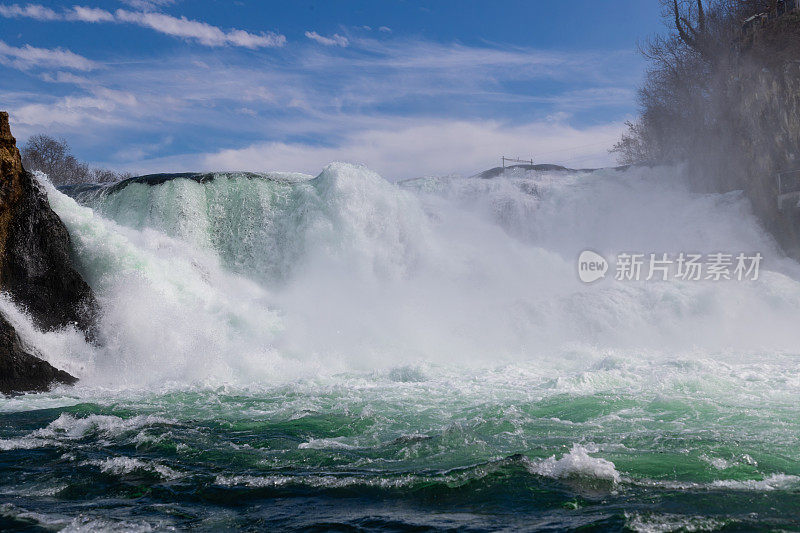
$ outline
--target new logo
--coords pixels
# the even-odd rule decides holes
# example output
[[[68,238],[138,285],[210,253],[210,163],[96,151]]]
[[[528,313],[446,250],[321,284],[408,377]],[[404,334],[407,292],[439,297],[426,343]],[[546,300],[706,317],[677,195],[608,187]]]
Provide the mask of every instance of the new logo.
[[[585,250],[579,255],[578,262],[578,270],[579,278],[585,283],[591,283],[604,277],[609,267],[609,265],[605,258],[597,253],[590,250]]]

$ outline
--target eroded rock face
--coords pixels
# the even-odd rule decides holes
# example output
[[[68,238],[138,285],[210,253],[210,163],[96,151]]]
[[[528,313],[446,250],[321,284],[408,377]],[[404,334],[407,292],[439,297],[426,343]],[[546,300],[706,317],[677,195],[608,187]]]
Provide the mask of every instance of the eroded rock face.
[[[74,384],[78,380],[66,372],[57,369],[45,361],[30,353],[22,343],[17,333],[8,321],[0,314],[0,393],[5,394],[34,391],[47,391],[54,384]]]
[[[10,130],[8,113],[0,112],[0,291],[9,294],[18,305],[26,308],[37,325],[44,330],[55,330],[74,323],[91,339],[98,304],[90,288],[74,268],[70,256],[70,238],[66,227],[50,207],[44,193],[31,175],[23,169],[19,152]],[[0,392],[5,394],[28,391],[44,391],[53,383],[73,383],[77,380],[65,372],[56,369],[26,349],[12,325],[0,314]]]
[[[46,330],[58,329],[74,323],[90,337],[97,307],[96,301],[90,288],[74,268],[70,256],[70,239],[67,229],[50,207],[45,195],[31,175],[22,168],[20,155],[10,131],[8,114],[0,111],[0,289],[10,294],[15,301],[27,308],[37,325]]]

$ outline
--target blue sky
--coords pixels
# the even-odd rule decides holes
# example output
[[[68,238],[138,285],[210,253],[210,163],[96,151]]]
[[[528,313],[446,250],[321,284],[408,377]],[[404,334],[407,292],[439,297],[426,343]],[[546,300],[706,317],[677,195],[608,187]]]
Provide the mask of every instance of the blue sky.
[[[635,92],[646,66],[636,51],[636,44],[662,29],[657,0],[487,1],[461,0],[258,1],[184,0],[105,0],[74,2],[11,3],[0,0],[0,108],[9,110],[18,140],[40,132],[66,138],[79,158],[108,167],[139,172],[199,170],[291,170],[316,173],[331,160],[364,163],[391,179],[449,173],[468,174],[496,165],[502,154],[580,167],[612,164],[607,150],[636,112]]]

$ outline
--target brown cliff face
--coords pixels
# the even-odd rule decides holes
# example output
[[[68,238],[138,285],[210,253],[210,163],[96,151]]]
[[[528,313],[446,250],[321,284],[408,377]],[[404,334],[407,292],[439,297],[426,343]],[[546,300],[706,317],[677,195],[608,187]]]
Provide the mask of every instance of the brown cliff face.
[[[49,206],[46,196],[32,176],[23,169],[19,152],[10,130],[9,117],[6,112],[0,112],[0,290],[10,295],[17,304],[27,309],[36,324],[45,331],[75,325],[84,331],[88,339],[92,338],[97,304],[91,289],[73,267],[70,256],[70,238],[66,227]],[[5,394],[34,390],[46,390],[52,382],[71,383],[77,380],[70,375],[51,366],[26,350],[12,325],[0,315],[0,391]]]
[[[23,172],[19,151],[16,146],[15,138],[11,134],[8,114],[0,111],[0,176],[2,180],[0,184],[0,262],[5,254],[4,246],[7,240],[13,209],[7,207],[18,204],[22,189],[19,182]],[[2,286],[2,271],[0,271],[0,286]]]
[[[38,326],[46,330],[58,329],[74,323],[90,337],[97,305],[92,291],[73,266],[70,255],[70,239],[67,229],[50,207],[44,193],[30,174],[23,169],[19,152],[10,131],[8,114],[0,111],[0,290],[8,292],[16,302],[26,307]]]

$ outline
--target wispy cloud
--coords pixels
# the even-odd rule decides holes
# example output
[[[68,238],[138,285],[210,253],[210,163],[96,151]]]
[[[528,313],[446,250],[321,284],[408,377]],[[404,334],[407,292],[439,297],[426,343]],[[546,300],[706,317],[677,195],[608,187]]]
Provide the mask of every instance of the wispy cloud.
[[[252,49],[267,47],[279,47],[284,45],[286,41],[285,36],[274,33],[263,33],[255,34],[242,30],[233,30],[225,31],[215,26],[203,22],[191,20],[184,17],[175,17],[161,13],[149,12],[135,12],[119,9],[115,14],[117,21],[126,22],[149,28],[161,33],[177,37],[195,40],[201,44],[216,47],[230,45],[239,46]]]
[[[254,54],[243,54],[235,47],[183,50],[154,60],[113,61],[83,77],[66,65],[58,71],[35,71],[36,79],[49,85],[36,92],[13,93],[0,87],[0,100],[8,106],[20,137],[43,131],[56,135],[68,135],[77,150],[90,145],[93,151],[81,156],[102,165],[140,172],[219,168],[304,170],[313,173],[332,160],[363,162],[393,179],[429,173],[472,172],[492,165],[501,152],[582,167],[612,162],[605,150],[613,144],[633,104],[631,89],[637,81],[606,73],[635,71],[634,54],[585,51],[560,52],[496,45],[477,46],[395,38],[372,39],[350,36],[348,47],[298,45],[278,54],[259,54],[254,68]],[[167,146],[151,140],[169,136],[175,140]],[[585,112],[593,113],[588,124],[578,117]]]
[[[216,26],[203,22],[152,11],[150,9],[171,3],[161,1],[152,2],[133,1],[134,5],[147,9],[140,11],[133,11],[119,9],[112,13],[103,9],[76,5],[69,9],[59,12],[37,4],[29,4],[23,7],[17,4],[7,5],[0,4],[0,16],[8,18],[30,18],[42,21],[78,21],[90,23],[112,22],[133,24],[151,29],[163,34],[194,41],[209,47],[235,46],[253,49],[283,46],[286,42],[285,36],[272,32],[253,33],[239,29],[224,30]]]
[[[135,9],[144,10],[152,10],[161,8],[166,6],[175,4],[177,0],[120,0],[125,4]]]
[[[112,22],[115,20],[113,15],[109,12],[103,9],[80,6],[75,5],[70,12],[65,13],[65,18],[69,20],[74,20],[92,23],[103,22]]]
[[[40,5],[30,4],[23,7],[17,4],[7,5],[0,4],[0,15],[7,18],[33,18],[31,19],[46,21],[63,19],[62,15],[49,8]]]
[[[327,46],[332,46],[347,47],[350,41],[345,37],[338,34],[334,34],[330,37],[326,37],[321,35],[316,32],[312,31],[306,31],[305,35],[307,38],[317,42],[318,43]]]
[[[123,115],[133,118],[138,116],[139,103],[134,95],[126,92],[97,88],[89,96],[70,96],[56,99],[47,103],[34,103],[21,106],[13,111],[15,121],[23,125],[35,124],[39,129],[50,130],[54,126],[73,128],[81,125],[89,121],[96,125],[121,125]]]
[[[373,128],[348,133],[332,147],[303,143],[270,142],[254,144],[245,148],[225,150],[203,156],[201,166],[206,170],[297,170],[315,174],[331,161],[340,160],[364,164],[392,180],[423,175],[443,175],[455,172],[469,174],[499,163],[500,154],[520,154],[543,161],[562,163],[576,167],[605,166],[613,162],[606,149],[619,138],[622,128],[617,122],[584,128],[575,128],[563,123],[545,121],[516,125],[494,121],[434,120],[399,120],[387,118]]]
[[[38,67],[62,68],[85,71],[93,70],[98,67],[96,63],[84,57],[65,49],[50,49],[38,48],[27,45],[20,47],[13,47],[0,40],[0,63],[22,70]]]

